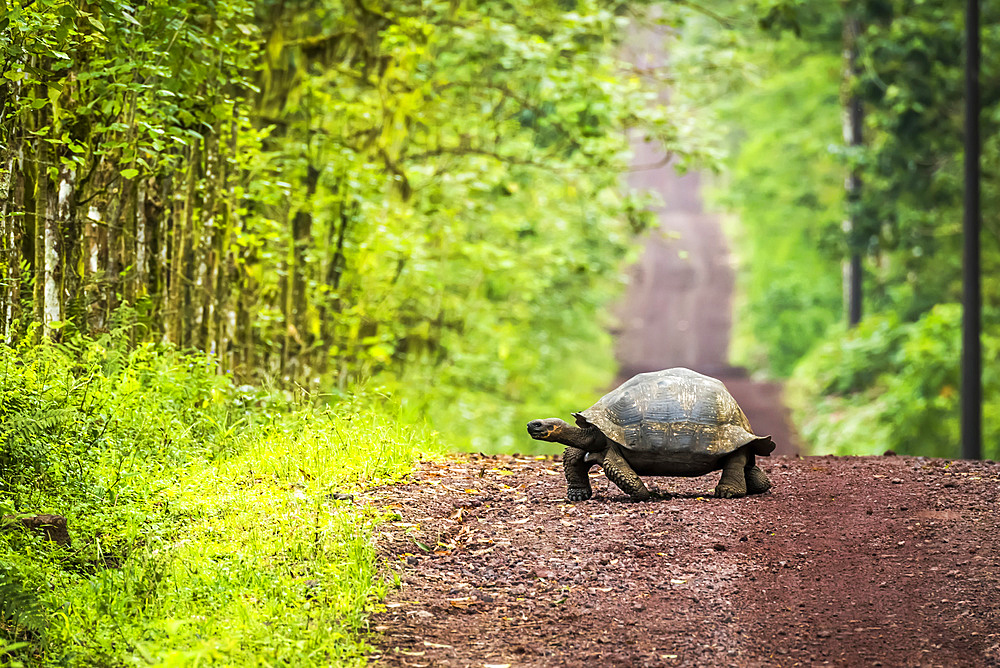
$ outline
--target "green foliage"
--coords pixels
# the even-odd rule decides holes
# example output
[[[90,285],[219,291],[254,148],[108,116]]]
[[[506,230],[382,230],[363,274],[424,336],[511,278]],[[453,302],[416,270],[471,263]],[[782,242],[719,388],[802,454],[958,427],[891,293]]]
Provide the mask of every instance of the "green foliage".
[[[0,130],[0,195],[13,194],[0,216],[15,242],[0,260],[7,288],[0,291],[0,332],[11,342],[23,339],[34,320],[48,336],[104,331],[123,302],[133,310],[137,338],[218,353],[218,365],[245,381],[269,378],[318,391],[341,390],[372,377],[401,388],[434,377],[446,390],[428,403],[444,405],[463,393],[485,397],[504,416],[529,398],[547,399],[560,378],[587,392],[611,379],[599,315],[616,290],[634,232],[645,224],[637,196],[622,191],[621,174],[627,169],[629,132],[655,138],[683,164],[707,153],[690,121],[695,107],[656,104],[657,89],[619,58],[632,23],[648,21],[641,6],[590,0],[489,2],[298,3],[243,0],[86,4],[49,0],[3,10]],[[671,7],[661,20],[678,26],[691,11]],[[57,217],[56,244],[34,227]],[[43,250],[56,254],[57,270],[42,273]],[[68,208],[50,211],[55,191],[68,195]],[[448,428],[459,420],[431,408]]]
[[[354,394],[328,406],[235,384],[206,357],[145,345],[129,348],[127,331],[118,331],[98,341],[44,346],[17,351],[2,347],[5,440],[0,480],[0,507],[6,515],[54,513],[67,517],[73,544],[62,548],[24,530],[0,530],[0,644],[10,656],[29,665],[111,665],[155,661],[174,666],[209,660],[229,664],[360,665],[365,648],[359,639],[365,617],[385,590],[369,533],[381,518],[342,499],[343,493],[397,478],[407,471],[417,452],[437,449],[429,432],[377,394]],[[33,425],[30,416],[43,416],[45,425]]]
[[[839,454],[880,454],[888,448],[902,454],[948,457],[959,457],[959,411],[960,305],[940,303],[915,322],[902,323],[893,315],[869,317],[858,328],[831,338],[811,352],[797,369],[789,390],[803,435],[821,451]],[[1000,353],[1000,338],[988,333],[984,338],[984,456],[991,459],[1000,456],[996,438],[1000,433],[1000,379],[995,361]],[[991,312],[985,318],[988,324],[997,323],[997,313]]]
[[[789,375],[796,363],[840,317],[839,240],[843,212],[843,164],[838,146],[841,134],[838,100],[839,54],[819,53],[791,37],[770,39],[753,31],[723,30],[716,21],[705,20],[681,44],[679,69],[684,87],[713,102],[700,122],[717,124],[727,155],[709,198],[732,214],[728,232],[737,258],[739,294],[731,355],[736,363],[782,376]],[[719,59],[728,65],[718,76],[707,79],[699,68],[708,52],[726,54]],[[739,25],[749,19],[733,7]]]
[[[732,151],[716,199],[735,215],[742,290],[736,345],[736,361],[783,376],[794,374],[793,392],[803,433],[819,452],[878,453],[890,448],[912,454],[957,455],[957,387],[960,272],[963,112],[963,18],[961,6],[889,0],[839,3],[769,0],[749,5],[722,3],[729,22],[706,22],[688,37],[692,51],[717,46],[727,50],[731,70],[747,76],[718,79],[704,90],[721,97],[711,107],[728,134]],[[1000,192],[988,166],[995,163],[998,98],[993,92],[1000,70],[986,58],[982,71],[984,156],[983,201],[983,300],[988,312],[997,311],[1000,284],[994,278],[1000,256],[996,200]],[[840,263],[856,252],[864,264],[864,323],[848,334],[833,324],[840,320]],[[845,104],[854,95],[864,107],[863,147],[846,149],[839,135]],[[998,400],[990,353],[984,353],[987,432],[996,433],[989,407]],[[992,6],[983,8],[983,53],[991,53],[1000,38]],[[847,73],[842,51],[856,23],[856,71]],[[860,198],[849,203],[843,194],[845,177],[853,171],[861,179]],[[854,223],[846,235],[839,223],[849,217]],[[987,333],[985,350],[994,345]]]

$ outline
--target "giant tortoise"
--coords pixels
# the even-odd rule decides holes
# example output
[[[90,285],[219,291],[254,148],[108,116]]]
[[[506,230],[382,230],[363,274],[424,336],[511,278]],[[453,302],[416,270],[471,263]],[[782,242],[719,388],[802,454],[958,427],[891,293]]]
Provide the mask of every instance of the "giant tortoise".
[[[715,489],[716,497],[731,498],[766,492],[772,483],[755,462],[756,455],[768,456],[775,446],[770,436],[755,436],[744,413],[721,381],[685,368],[672,368],[656,372],[640,373],[603,397],[591,407],[574,415],[576,427],[556,417],[528,422],[527,431],[532,438],[566,445],[563,458],[569,501],[588,500],[592,494],[588,473],[593,464],[601,465],[607,477],[635,500],[645,500],[652,496],[638,475],[697,476],[722,469],[722,477]]]

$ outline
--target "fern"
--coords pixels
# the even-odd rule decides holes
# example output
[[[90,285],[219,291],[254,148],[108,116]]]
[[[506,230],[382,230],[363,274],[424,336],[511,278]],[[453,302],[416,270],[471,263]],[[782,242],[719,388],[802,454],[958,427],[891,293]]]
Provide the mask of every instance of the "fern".
[[[45,624],[40,605],[36,597],[25,588],[17,571],[8,565],[0,563],[0,631],[10,641],[40,638],[45,630]]]
[[[27,411],[7,417],[0,433],[2,437],[10,438],[14,436],[30,441],[43,440],[50,440],[57,436],[66,425],[74,423],[78,413],[77,409],[70,407],[62,407],[49,404],[38,407],[35,411]]]

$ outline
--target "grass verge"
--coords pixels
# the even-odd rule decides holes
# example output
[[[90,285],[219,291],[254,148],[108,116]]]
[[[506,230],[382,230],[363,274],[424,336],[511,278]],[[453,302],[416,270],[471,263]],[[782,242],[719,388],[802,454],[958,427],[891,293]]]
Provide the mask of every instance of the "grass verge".
[[[127,350],[107,342],[0,352],[0,410],[4,424],[0,449],[0,513],[7,516],[8,529],[0,532],[0,666],[254,665],[363,665],[366,648],[362,638],[367,615],[389,586],[381,577],[370,533],[381,518],[354,504],[350,495],[361,488],[404,476],[419,453],[436,450],[433,433],[400,419],[392,402],[376,395],[353,396],[333,406],[318,408],[234,384],[216,373],[210,361],[150,347]],[[66,516],[73,545],[60,546],[13,523],[14,518],[46,513]]]

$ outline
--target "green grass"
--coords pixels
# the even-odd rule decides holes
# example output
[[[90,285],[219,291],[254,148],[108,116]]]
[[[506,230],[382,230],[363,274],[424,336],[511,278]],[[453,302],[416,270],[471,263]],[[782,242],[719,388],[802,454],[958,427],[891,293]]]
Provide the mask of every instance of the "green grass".
[[[7,432],[0,446],[0,506],[5,514],[57,513],[67,516],[74,545],[65,549],[22,531],[0,532],[0,666],[255,665],[364,665],[366,617],[391,585],[380,570],[371,535],[381,517],[341,496],[406,474],[419,453],[439,450],[434,433],[400,416],[395,403],[376,395],[354,395],[326,408],[232,385],[204,359],[151,348],[122,352],[113,346],[84,344],[80,349],[1,350],[8,373],[0,377],[0,406]]]

